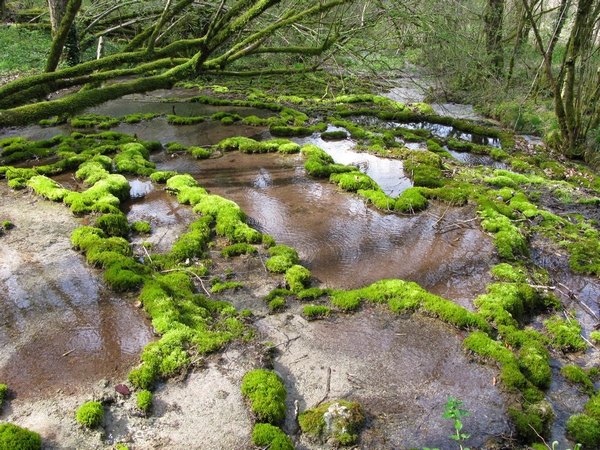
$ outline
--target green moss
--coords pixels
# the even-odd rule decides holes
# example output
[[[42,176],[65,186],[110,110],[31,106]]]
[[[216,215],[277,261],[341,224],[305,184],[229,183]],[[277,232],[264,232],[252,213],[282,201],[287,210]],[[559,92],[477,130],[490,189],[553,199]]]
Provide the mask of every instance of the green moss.
[[[31,188],[39,195],[53,201],[61,201],[71,192],[61,186],[53,180],[44,176],[35,176],[27,181],[27,186]]]
[[[515,408],[509,408],[509,414],[514,422],[517,433],[525,442],[534,442],[539,441],[539,436],[549,437],[551,425],[555,417],[550,403],[546,401],[541,401],[536,403],[528,405],[523,411]]]
[[[355,192],[359,190],[370,189],[374,190],[379,189],[379,187],[376,182],[367,175],[359,171],[355,171],[351,173],[332,173],[330,176],[330,181],[337,184],[343,189],[348,191]]]
[[[294,450],[294,446],[290,438],[279,428],[268,423],[257,423],[254,427],[252,435],[252,441],[254,445],[263,448],[268,448],[271,450]]]
[[[574,383],[581,385],[581,390],[585,393],[591,396],[594,395],[595,391],[594,385],[586,371],[580,367],[575,365],[567,365],[562,367],[560,372],[563,377],[568,380]]]
[[[549,387],[552,380],[550,364],[550,357],[548,351],[544,345],[537,341],[533,340],[528,340],[521,348],[519,352],[519,365],[522,372],[530,382],[540,389],[545,389]]]
[[[287,269],[285,273],[285,277],[286,281],[292,292],[296,293],[302,290],[310,283],[311,279],[311,274],[309,270],[304,267],[300,265],[294,265]]]
[[[595,419],[600,421],[600,395],[593,395],[590,399],[584,406],[584,410],[586,414]]]
[[[552,340],[552,345],[558,349],[567,352],[572,352],[583,351],[587,349],[587,345],[580,335],[581,331],[581,327],[575,319],[571,319],[568,321],[564,321],[560,316],[554,316],[543,322]]]
[[[129,143],[121,146],[121,152],[115,156],[114,160],[116,168],[119,172],[135,174],[145,176],[149,176],[154,172],[155,164],[149,161],[148,162],[149,152],[142,144],[136,143]]]
[[[7,385],[0,383],[0,407],[1,407],[4,400],[5,399],[8,392],[8,388]]]
[[[145,221],[136,221],[131,224],[131,228],[134,232],[142,234],[150,234],[151,232],[151,227],[149,223]]]
[[[273,298],[269,303],[269,310],[272,312],[278,312],[282,310],[286,307],[286,302],[285,298],[277,296],[278,297]]]
[[[141,390],[137,395],[137,399],[136,403],[138,408],[139,409],[145,412],[149,410],[152,405],[153,397],[153,393],[147,390]]]
[[[297,252],[293,248],[283,245],[277,245],[269,249],[269,253],[271,256],[265,263],[265,265],[269,271],[276,273],[284,273],[293,266],[298,263],[299,260]]]
[[[518,327],[518,322],[522,320],[524,314],[531,314],[545,307],[544,299],[532,288],[525,284],[499,283],[488,285],[488,294],[481,295],[474,301],[475,305],[479,307],[480,314],[487,320],[494,322],[498,325],[509,325],[514,327]]]
[[[245,254],[253,254],[257,252],[256,247],[245,243],[239,243],[231,245],[224,247],[221,251],[221,256],[228,258]]]
[[[287,289],[278,288],[273,290],[272,291],[264,297],[265,301],[270,301],[276,297],[281,296],[290,296],[294,294],[291,291]]]
[[[366,199],[376,207],[383,210],[388,211],[393,210],[398,200],[393,199],[385,194],[384,192],[378,189],[377,190],[369,189],[365,190],[360,188],[357,192],[358,194]]]
[[[491,269],[491,273],[498,279],[505,282],[523,283],[527,281],[527,273],[522,267],[516,266],[511,265],[507,263],[502,263],[495,266]]]
[[[42,441],[40,435],[37,433],[10,423],[0,424],[0,450],[41,450],[42,446]]]
[[[412,187],[414,188],[409,188],[402,192],[402,193],[395,202],[394,207],[396,211],[413,213],[425,209],[428,205],[428,201],[421,193],[419,189]]]
[[[101,229],[109,236],[127,237],[130,231],[130,227],[128,222],[126,216],[122,214],[106,214],[101,216],[97,219],[96,226]]]
[[[238,282],[226,282],[224,283],[215,283],[211,288],[211,293],[215,293],[222,292],[222,291],[230,289],[235,290],[235,289],[243,287],[243,284]]]
[[[329,307],[321,305],[308,305],[303,308],[303,314],[310,320],[318,319],[322,318],[327,317],[332,313]]]
[[[344,400],[334,400],[325,403],[315,408],[309,409],[301,413],[298,418],[299,425],[303,433],[320,442],[324,442],[330,439],[338,444],[347,445],[352,445],[357,441],[360,430],[364,424],[366,419],[361,406],[358,402],[351,402]]]
[[[299,144],[292,142],[288,143],[286,143],[279,145],[278,151],[281,153],[288,154],[292,154],[299,153],[301,148]]]
[[[275,372],[262,369],[259,369],[246,373],[242,381],[241,391],[251,402],[251,409],[255,414],[259,422],[267,422],[273,424],[281,423],[285,416],[286,410],[285,401],[287,392],[280,377]]]
[[[600,331],[592,331],[590,334],[590,338],[593,342],[597,343],[600,342]]]
[[[165,183],[171,178],[177,175],[178,175],[178,173],[173,171],[156,171],[150,175],[151,180],[158,183]]]
[[[209,158],[212,154],[212,151],[199,147],[198,147],[193,146],[188,148],[188,151],[197,159],[205,159]]]
[[[567,432],[575,442],[582,444],[584,450],[598,448],[600,445],[600,422],[594,418],[584,414],[577,414],[570,417],[567,423]]]
[[[104,411],[101,402],[90,401],[85,403],[78,408],[76,415],[77,421],[83,425],[87,427],[92,428],[100,424],[104,416]]]
[[[200,123],[205,121],[207,117],[203,116],[187,117],[183,117],[175,115],[167,115],[167,119],[168,123],[175,125],[190,125]]]
[[[329,291],[328,289],[324,289],[313,287],[315,288],[311,288],[305,289],[300,291],[296,294],[299,300],[303,300],[310,299],[314,300],[320,297],[321,296],[326,295]]]
[[[321,133],[321,138],[324,140],[336,140],[347,139],[348,135],[346,131],[341,130],[339,131],[333,131],[325,132]]]
[[[331,303],[338,308],[344,311],[352,311],[356,310],[360,306],[362,298],[361,297],[360,292],[354,291],[341,291],[335,290],[330,293],[331,299]]]

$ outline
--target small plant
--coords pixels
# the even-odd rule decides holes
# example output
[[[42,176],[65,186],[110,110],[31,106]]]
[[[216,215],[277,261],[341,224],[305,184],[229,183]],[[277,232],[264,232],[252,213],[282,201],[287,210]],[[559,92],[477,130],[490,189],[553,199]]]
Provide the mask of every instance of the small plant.
[[[2,227],[6,230],[8,230],[14,227],[14,225],[9,221],[7,220],[2,222]]]
[[[137,395],[137,407],[141,410],[146,414],[150,407],[151,407],[153,399],[153,395],[150,391],[146,390],[141,390]]]
[[[452,419],[455,427],[455,433],[448,438],[455,440],[459,444],[460,450],[469,450],[469,447],[463,447],[463,443],[470,437],[470,434],[464,433],[461,432],[463,427],[462,418],[472,414],[468,411],[460,408],[466,403],[461,401],[449,395],[445,408],[445,411],[442,417]],[[430,449],[426,447],[422,450],[438,450],[436,449]]]
[[[269,308],[271,312],[276,312],[280,311],[284,309],[286,305],[286,300],[282,297],[275,297],[274,299],[269,302]]]
[[[76,417],[78,422],[89,428],[97,426],[102,421],[104,414],[103,408],[101,403],[99,402],[90,401],[85,403],[77,410]]]

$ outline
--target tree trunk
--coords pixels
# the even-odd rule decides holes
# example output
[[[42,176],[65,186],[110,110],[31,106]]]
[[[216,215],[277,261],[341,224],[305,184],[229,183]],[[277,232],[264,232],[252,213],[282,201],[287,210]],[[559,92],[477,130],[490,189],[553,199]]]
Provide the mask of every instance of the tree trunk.
[[[64,46],[67,41],[69,34],[74,23],[75,17],[81,6],[83,0],[69,0],[66,10],[60,24],[59,30],[54,37],[47,63],[45,71],[48,72],[54,72],[58,65],[62,52]]]
[[[486,38],[486,50],[490,60],[494,74],[498,76],[502,74],[504,63],[503,51],[501,47],[501,43],[503,32],[504,0],[488,0],[486,13],[484,17]]]
[[[58,32],[60,27],[61,21],[67,8],[68,0],[47,0],[49,9],[50,19],[51,24],[52,36],[55,37]]]

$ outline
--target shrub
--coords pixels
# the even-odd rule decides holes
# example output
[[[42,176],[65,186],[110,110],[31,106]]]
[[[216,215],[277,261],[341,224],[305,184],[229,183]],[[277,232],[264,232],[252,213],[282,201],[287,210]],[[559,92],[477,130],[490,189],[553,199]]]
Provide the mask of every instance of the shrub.
[[[266,423],[257,423],[254,428],[252,435],[252,441],[254,445],[263,448],[268,448],[271,450],[294,450],[295,447],[289,437],[279,428],[273,425]]]
[[[101,402],[90,401],[83,404],[77,411],[76,415],[77,421],[87,427],[91,428],[99,425],[102,420],[104,416],[104,411]]]
[[[243,379],[241,388],[242,392],[251,402],[251,409],[256,415],[258,421],[275,424],[283,421],[286,411],[285,401],[287,392],[280,377],[275,372],[262,369],[259,369],[246,373]]]
[[[40,435],[37,433],[10,423],[0,424],[0,450],[38,450],[42,448],[42,443]]]
[[[153,395],[150,391],[146,390],[141,390],[137,395],[137,407],[141,410],[145,412],[151,407],[153,399]]]
[[[582,444],[584,449],[594,449],[600,447],[600,422],[592,417],[584,414],[578,414],[571,416],[567,423],[567,433],[578,443]]]

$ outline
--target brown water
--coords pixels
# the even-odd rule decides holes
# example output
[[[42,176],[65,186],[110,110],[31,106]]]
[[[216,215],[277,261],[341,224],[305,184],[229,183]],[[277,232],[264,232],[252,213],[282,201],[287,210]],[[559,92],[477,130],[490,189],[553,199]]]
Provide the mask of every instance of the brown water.
[[[12,193],[4,183],[0,185],[2,220],[11,220],[16,226],[0,239],[0,296],[2,311],[0,317],[0,379],[21,397],[47,396],[57,391],[74,392],[93,380],[104,378],[121,379],[137,361],[144,345],[153,339],[146,314],[132,306],[135,298],[116,294],[105,288],[101,280],[101,273],[89,267],[82,256],[71,250],[70,234],[81,223],[62,205],[44,201],[34,196]]]

